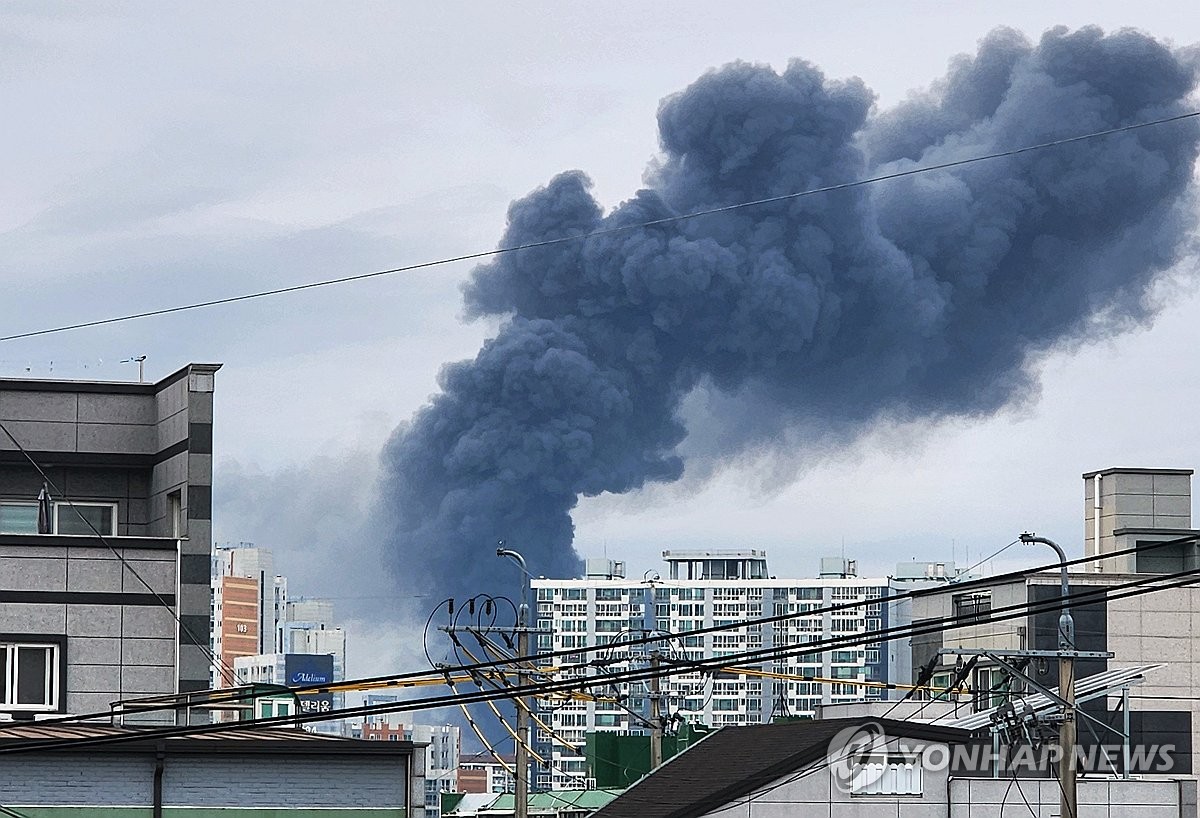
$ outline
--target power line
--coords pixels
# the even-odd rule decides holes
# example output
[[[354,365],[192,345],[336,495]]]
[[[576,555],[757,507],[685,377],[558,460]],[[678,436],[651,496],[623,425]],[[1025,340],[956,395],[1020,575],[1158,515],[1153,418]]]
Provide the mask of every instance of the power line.
[[[127,570],[145,587],[159,604],[169,612],[181,630],[182,634],[190,638],[193,644],[201,649],[212,667],[217,670],[222,679],[227,672],[236,680],[235,671],[219,659],[207,646],[207,634],[203,641],[187,627],[174,607],[168,604],[161,594],[148,583],[128,560],[121,554],[80,510],[68,496],[64,495],[46,472],[1,420],[0,429],[42,478],[45,483],[53,492],[53,496],[61,497],[92,532],[93,536],[109,550],[123,566]]]
[[[1010,548],[1022,541],[1018,538],[994,552],[990,555],[978,561],[969,567],[964,572],[965,575],[969,575],[971,571],[989,561],[998,557]]]
[[[655,219],[634,224],[609,227],[598,230],[482,251],[473,252],[381,270],[309,282],[101,319],[0,336],[0,342],[28,338],[223,305],[360,281],[468,261],[478,260],[526,250],[547,247],[625,232],[670,224],[702,217],[840,191],[940,170],[945,170],[1046,149],[1064,146],[1088,140],[1181,121],[1200,116],[1200,110],[1181,114],[972,157],[913,168],[805,190]]]
[[[715,657],[702,663],[690,663],[686,666],[667,665],[651,670],[640,669],[580,678],[557,680],[496,691],[482,691],[429,697],[328,712],[275,717],[247,722],[218,723],[140,730],[133,734],[108,735],[57,740],[0,749],[0,754],[39,751],[64,746],[103,744],[253,729],[265,726],[284,726],[385,712],[400,712],[555,692],[604,686],[617,681],[637,681],[689,672],[698,664],[720,668],[735,663],[761,660],[760,652],[746,652],[726,657]],[[1144,579],[1112,586],[1100,586],[1062,598],[1026,603],[994,609],[986,619],[974,613],[919,622],[909,626],[843,637],[772,652],[779,657],[817,653],[836,647],[844,647],[878,641],[883,634],[892,639],[895,631],[905,630],[908,636],[918,636],[970,625],[988,624],[1059,610],[1064,603],[1101,598],[1111,601],[1197,584],[1200,567],[1171,574],[1149,576]],[[1158,582],[1157,586],[1145,587],[1149,582]]]
[[[1196,541],[1200,535],[1191,535],[1154,543],[1142,544],[1097,555],[1076,558],[1063,563],[1050,563],[995,576],[957,583],[952,586],[957,591],[1026,579],[1043,571],[1153,551],[1157,549]],[[290,691],[298,695],[326,693],[355,686],[364,689],[368,686],[401,688],[411,685],[405,683],[428,681],[431,677],[430,671],[412,671],[404,673],[348,680],[335,685],[317,684],[289,687]],[[454,667],[439,667],[434,675],[440,677],[446,673],[475,671],[507,667],[514,662],[543,660],[580,656],[596,652],[608,653],[612,645],[594,645],[517,657],[509,660],[492,660]],[[814,609],[809,614],[834,613],[876,603],[892,603],[946,592],[946,585],[919,588],[872,600],[838,603]],[[688,636],[722,632],[773,623],[793,618],[795,612],[768,617],[758,617],[725,625],[718,625],[686,632]],[[46,725],[77,722],[111,717],[110,710],[44,720],[39,723]],[[867,632],[862,644],[903,638],[901,631],[909,626],[899,626],[885,631]],[[253,698],[256,694],[250,689],[242,691],[228,691],[219,701],[232,702]],[[625,647],[653,643],[661,640],[660,636],[629,639],[621,644]],[[140,713],[179,708],[177,701],[138,709]],[[596,660],[560,666],[558,671],[596,667]],[[1148,575],[1143,579],[1130,584],[1136,585],[1176,575]],[[787,655],[804,655],[825,651],[821,650],[796,651],[792,649]],[[722,657],[730,665],[735,657]],[[803,645],[810,648],[820,643],[810,642]]]

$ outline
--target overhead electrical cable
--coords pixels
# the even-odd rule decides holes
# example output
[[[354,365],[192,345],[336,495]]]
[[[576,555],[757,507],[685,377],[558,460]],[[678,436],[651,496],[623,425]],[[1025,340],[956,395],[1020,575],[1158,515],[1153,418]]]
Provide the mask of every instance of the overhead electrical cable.
[[[205,634],[203,640],[185,624],[175,608],[167,602],[159,591],[154,588],[138,571],[134,565],[99,531],[93,523],[56,484],[42,467],[1,420],[0,429],[39,475],[50,490],[52,497],[66,503],[91,532],[91,536],[108,549],[121,564],[150,594],[161,607],[168,611],[179,627],[182,635],[188,637],[191,645],[198,647],[222,680],[236,679],[236,673],[233,668],[223,661],[208,647],[209,635]]]
[[[954,590],[959,591],[1022,580],[1039,573],[1085,563],[1094,563],[1109,559],[1143,553],[1200,540],[1200,534],[1129,547],[1098,555],[1076,558],[1063,563],[1055,562],[990,577],[954,583]],[[350,680],[334,684],[315,684],[290,687],[290,691],[298,695],[327,693],[351,689],[381,689],[406,687],[413,683],[427,684],[431,676],[430,671],[412,671],[404,673]],[[510,666],[513,662],[555,659],[611,651],[611,645],[584,646],[505,660],[493,660],[455,667],[439,667],[433,675],[439,677],[446,672],[464,672]],[[756,617],[726,625],[718,625],[686,632],[689,636],[728,631],[777,622],[796,617],[795,612],[768,617]],[[869,603],[902,601],[944,593],[947,585],[920,588],[870,600]],[[111,710],[42,720],[40,724],[70,723],[111,717]],[[819,607],[807,613],[832,613],[862,607],[869,602],[852,601]],[[225,694],[220,700],[230,702],[252,698],[256,695],[252,689],[240,691],[214,691]],[[622,646],[631,646],[661,641],[660,636],[629,639]],[[889,641],[902,636],[879,637],[878,632],[869,632],[862,643]],[[178,701],[141,709],[137,712],[179,709]],[[557,671],[595,667],[595,662],[582,662],[558,667]],[[1145,575],[1152,579],[1171,575]]]
[[[55,747],[113,743],[253,729],[265,726],[284,726],[385,712],[421,710],[450,705],[531,695],[574,688],[588,689],[608,685],[615,681],[638,681],[669,676],[695,669],[695,664],[718,668],[729,667],[731,663],[770,660],[753,651],[684,665],[665,664],[655,669],[640,669],[553,681],[496,691],[486,691],[421,698],[320,713],[275,717],[244,722],[207,724],[140,730],[131,735],[117,734],[36,742],[20,746],[0,748],[0,754],[51,749]],[[986,618],[974,613],[923,621],[904,627],[853,635],[771,651],[777,656],[808,655],[839,647],[846,647],[880,641],[881,637],[897,638],[901,630],[909,637],[944,632],[955,628],[1000,622],[1060,610],[1064,602],[1073,605],[1101,599],[1111,601],[1139,596],[1163,590],[1194,585],[1200,582],[1200,567],[1171,574],[1151,575],[1141,580],[1110,586],[1094,586],[1089,590],[1070,594],[1064,598],[1056,598],[993,609]],[[1151,581],[1159,584],[1146,587]]]
[[[0,336],[0,342],[22,339],[177,313],[349,283],[468,261],[480,260],[516,252],[553,246],[695,219],[706,216],[799,199],[815,195],[851,189],[877,183],[1070,145],[1075,143],[1186,120],[1200,116],[1200,110],[961,159],[921,166],[795,192],[719,206],[627,225],[620,225],[597,230],[458,255],[386,269],[291,285],[111,317]]]

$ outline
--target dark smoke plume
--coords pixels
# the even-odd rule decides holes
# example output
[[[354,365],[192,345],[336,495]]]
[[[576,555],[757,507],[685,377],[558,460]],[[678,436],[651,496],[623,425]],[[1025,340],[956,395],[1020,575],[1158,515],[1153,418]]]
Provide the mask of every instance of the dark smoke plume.
[[[441,391],[386,447],[384,495],[393,515],[396,570],[460,599],[478,591],[513,587],[512,569],[493,556],[497,538],[523,550],[535,575],[574,576],[579,569],[570,514],[580,496],[625,492],[682,476],[680,401],[700,387],[727,398],[725,452],[769,444],[781,430],[812,427],[852,437],[881,416],[987,415],[1035,386],[1024,364],[1031,352],[1147,318],[1146,289],[1182,252],[1196,213],[1189,192],[1200,132],[1194,119],[945,171],[502,256],[476,270],[464,293],[470,314],[508,316],[500,331],[474,358],[444,368]],[[1128,30],[1109,35],[1090,29],[1049,31],[1036,46],[1010,30],[992,32],[976,55],[955,60],[946,79],[891,110],[874,111],[872,93],[858,80],[832,81],[809,63],[793,61],[783,73],[740,62],[710,73],[660,106],[661,155],[634,197],[605,215],[581,172],[566,172],[511,206],[502,247],[609,228],[1097,131],[1185,112],[1195,81],[1194,65],[1153,38]]]

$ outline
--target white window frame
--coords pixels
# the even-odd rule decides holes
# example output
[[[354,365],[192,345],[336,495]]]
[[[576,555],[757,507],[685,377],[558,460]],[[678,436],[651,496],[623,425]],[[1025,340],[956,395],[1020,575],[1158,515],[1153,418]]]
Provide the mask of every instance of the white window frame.
[[[109,531],[100,531],[101,536],[112,537],[117,536],[118,516],[118,502],[80,502],[54,501],[53,527],[53,533],[58,535],[60,508],[67,513],[73,513],[72,507],[85,508],[97,507],[102,508],[110,508],[112,512],[111,518],[112,524]]]
[[[47,643],[28,641],[0,641],[0,646],[5,648],[5,660],[0,670],[4,675],[4,687],[7,693],[4,699],[0,700],[0,712],[56,712],[60,710],[61,684],[61,655],[62,645],[54,643]],[[39,704],[16,704],[19,658],[20,648],[49,649],[45,689],[47,703]]]
[[[855,798],[892,797],[900,796],[915,797],[923,797],[923,756],[918,753],[894,753],[876,753],[863,761],[859,767],[859,772],[851,782],[851,796]]]

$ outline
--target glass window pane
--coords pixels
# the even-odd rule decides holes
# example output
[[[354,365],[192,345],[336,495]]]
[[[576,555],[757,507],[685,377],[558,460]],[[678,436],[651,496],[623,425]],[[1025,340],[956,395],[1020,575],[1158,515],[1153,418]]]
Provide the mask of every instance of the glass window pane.
[[[50,704],[47,692],[47,675],[50,669],[50,649],[42,647],[18,647],[17,652],[17,704],[46,705]]]
[[[0,533],[9,534],[37,534],[38,509],[36,504],[0,503]]]
[[[274,703],[270,701],[263,701],[261,704],[261,713],[260,718],[270,718],[274,716]]]
[[[8,654],[9,650],[7,646],[0,645],[0,704],[6,704],[10,703],[9,694],[9,678],[10,670],[8,666]]]
[[[74,508],[64,503],[56,505],[57,525],[56,531],[60,534],[87,535],[93,535],[92,527],[102,535],[110,537],[113,533],[113,508],[109,506],[90,506],[77,504]],[[80,518],[81,514],[92,525],[90,526]]]

